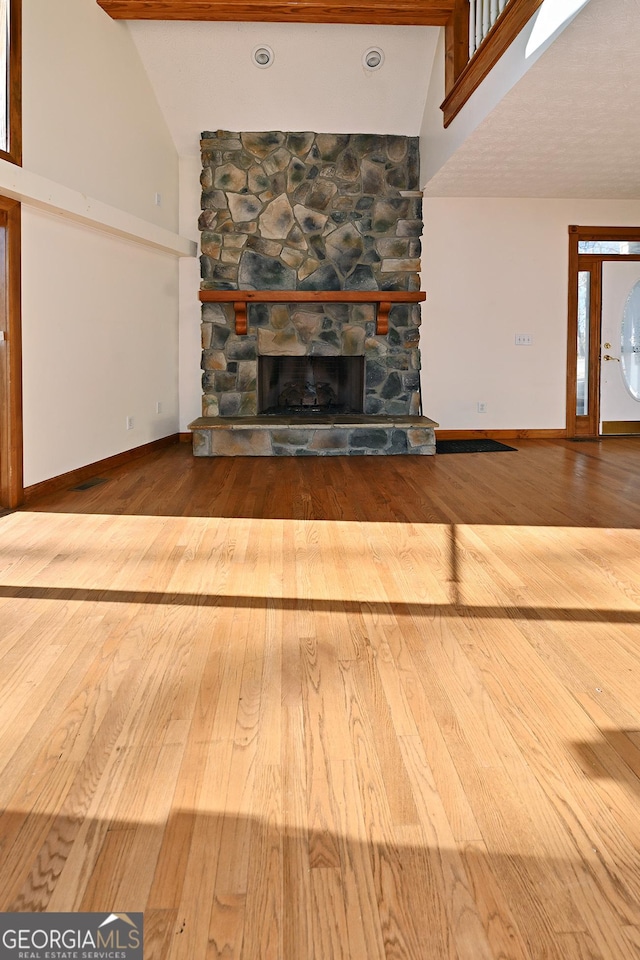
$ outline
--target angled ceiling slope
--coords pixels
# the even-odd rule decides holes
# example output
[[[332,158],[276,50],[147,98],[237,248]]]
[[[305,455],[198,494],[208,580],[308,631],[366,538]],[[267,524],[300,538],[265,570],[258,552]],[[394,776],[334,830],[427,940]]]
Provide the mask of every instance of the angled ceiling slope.
[[[113,19],[142,20],[186,20],[209,21],[313,23],[333,23],[441,26],[446,24],[454,8],[455,0],[395,0],[391,3],[385,0],[287,0],[96,0]]]
[[[587,199],[640,199],[640,111],[637,103],[640,86],[640,0],[591,0],[580,13],[427,184],[425,191],[429,196],[574,198]]]

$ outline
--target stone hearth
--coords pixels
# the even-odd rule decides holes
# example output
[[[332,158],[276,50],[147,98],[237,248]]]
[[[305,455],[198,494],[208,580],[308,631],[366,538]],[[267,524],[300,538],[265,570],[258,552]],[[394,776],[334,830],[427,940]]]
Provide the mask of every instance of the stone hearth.
[[[193,431],[194,455],[201,456],[294,456],[428,454],[435,454],[434,422],[424,417],[399,417],[381,416],[374,418],[363,415],[338,415],[332,416],[310,415],[303,419],[276,417],[200,418],[190,425]]]
[[[283,291],[283,303],[249,303],[246,334],[236,332],[234,303],[204,302],[202,312],[203,417],[193,423],[194,452],[197,456],[374,454],[435,453],[434,422],[420,415],[419,304],[399,303],[390,308],[388,334],[377,333],[374,303],[348,303],[349,293],[419,291],[421,204],[417,137],[270,132],[242,134],[220,131],[202,134],[202,289],[206,291]],[[301,412],[284,419],[261,407],[258,357],[359,357],[364,363],[360,412],[329,415]],[[319,291],[314,303],[286,303],[286,291]],[[345,303],[323,303],[321,293],[345,291]]]

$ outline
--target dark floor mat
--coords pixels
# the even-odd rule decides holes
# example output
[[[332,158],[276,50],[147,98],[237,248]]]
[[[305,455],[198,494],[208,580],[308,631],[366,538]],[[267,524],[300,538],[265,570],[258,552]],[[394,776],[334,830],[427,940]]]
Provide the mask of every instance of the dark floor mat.
[[[436,440],[436,454],[465,453],[480,453],[491,452],[516,451],[518,449],[500,442],[490,439],[457,439],[452,440]]]

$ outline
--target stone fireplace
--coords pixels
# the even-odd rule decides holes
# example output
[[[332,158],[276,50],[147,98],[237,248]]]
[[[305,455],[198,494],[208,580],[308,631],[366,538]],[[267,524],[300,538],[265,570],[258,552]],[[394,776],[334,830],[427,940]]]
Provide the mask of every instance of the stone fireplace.
[[[195,455],[310,455],[380,453],[434,453],[434,423],[421,415],[419,332],[421,202],[417,137],[268,132],[242,134],[219,131],[202,134],[201,274],[203,416],[192,424]]]

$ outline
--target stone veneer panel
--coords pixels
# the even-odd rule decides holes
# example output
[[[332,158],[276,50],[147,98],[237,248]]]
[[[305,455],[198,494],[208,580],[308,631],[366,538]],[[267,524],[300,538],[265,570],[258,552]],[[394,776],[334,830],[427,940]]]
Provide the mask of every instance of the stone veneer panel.
[[[398,291],[419,291],[422,220],[421,196],[418,187],[418,139],[395,136],[268,132],[242,133],[219,131],[202,134],[201,288],[207,289]],[[396,305],[391,309],[388,336],[376,336],[373,304],[250,304],[247,336],[236,336],[233,305],[204,303],[202,313],[203,417],[255,417],[258,355],[365,355],[365,414],[371,416],[416,416],[419,412],[419,328],[421,316],[419,304]],[[396,452],[413,447],[407,437],[376,436],[372,435],[340,436],[337,449],[357,452],[365,439],[372,451]],[[312,435],[297,452],[328,451],[327,437]],[[262,437],[255,446],[266,451]],[[273,439],[273,454],[281,446]]]

